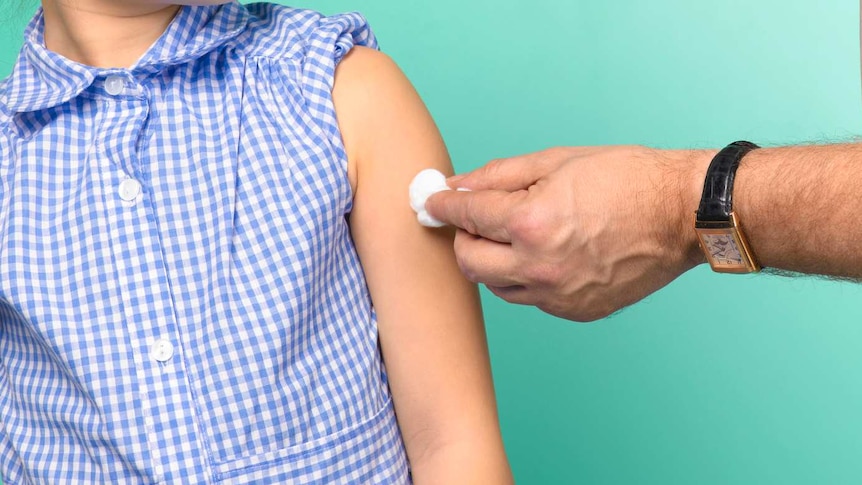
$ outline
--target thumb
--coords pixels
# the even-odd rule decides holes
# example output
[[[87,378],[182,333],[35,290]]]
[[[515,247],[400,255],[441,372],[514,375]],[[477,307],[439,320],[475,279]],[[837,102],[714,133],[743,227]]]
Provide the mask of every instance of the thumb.
[[[426,201],[425,208],[431,216],[438,220],[466,231],[471,234],[502,243],[510,243],[511,239],[508,230],[507,222],[516,206],[522,202],[526,192],[521,191],[513,193],[502,191],[486,190],[488,191],[444,191],[435,193]]]

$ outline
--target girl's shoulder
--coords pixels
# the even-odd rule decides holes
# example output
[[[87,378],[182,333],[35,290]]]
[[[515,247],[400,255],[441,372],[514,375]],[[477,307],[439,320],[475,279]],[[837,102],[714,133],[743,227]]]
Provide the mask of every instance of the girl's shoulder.
[[[276,59],[303,59],[316,56],[336,56],[338,60],[355,45],[376,47],[376,41],[366,19],[358,12],[347,13],[328,16],[313,10],[301,9],[266,2],[249,4],[245,6],[250,16],[248,27],[236,40],[236,44],[250,57],[266,57]]]

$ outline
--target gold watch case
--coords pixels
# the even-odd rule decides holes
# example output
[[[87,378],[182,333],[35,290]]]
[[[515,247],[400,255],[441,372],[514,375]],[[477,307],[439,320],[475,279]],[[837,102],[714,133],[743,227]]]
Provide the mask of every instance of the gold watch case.
[[[696,221],[695,229],[699,239],[700,245],[712,269],[717,272],[741,274],[759,272],[760,268],[741,229],[738,218],[735,213],[731,212],[730,222]]]

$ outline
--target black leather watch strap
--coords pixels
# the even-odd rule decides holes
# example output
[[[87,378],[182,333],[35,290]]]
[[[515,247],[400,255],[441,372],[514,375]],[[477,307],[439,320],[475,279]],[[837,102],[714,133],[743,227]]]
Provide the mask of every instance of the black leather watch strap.
[[[735,141],[720,151],[712,160],[706,174],[703,193],[697,213],[697,222],[730,222],[732,207],[732,192],[736,171],[743,156],[749,152],[759,147],[751,142],[743,141]]]

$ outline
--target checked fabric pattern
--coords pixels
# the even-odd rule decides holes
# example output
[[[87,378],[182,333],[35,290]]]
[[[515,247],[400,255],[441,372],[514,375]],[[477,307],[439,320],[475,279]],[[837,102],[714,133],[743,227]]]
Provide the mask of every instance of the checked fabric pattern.
[[[98,69],[77,64],[44,49],[41,11],[27,29],[25,43],[12,75],[0,85],[0,467],[5,485],[56,483],[232,483],[409,483],[407,464],[377,343],[376,318],[346,222],[352,200],[343,148],[330,96],[336,64],[355,45],[377,46],[365,20],[357,14],[324,17],[317,13],[268,4],[184,7],[164,34],[131,69]]]

